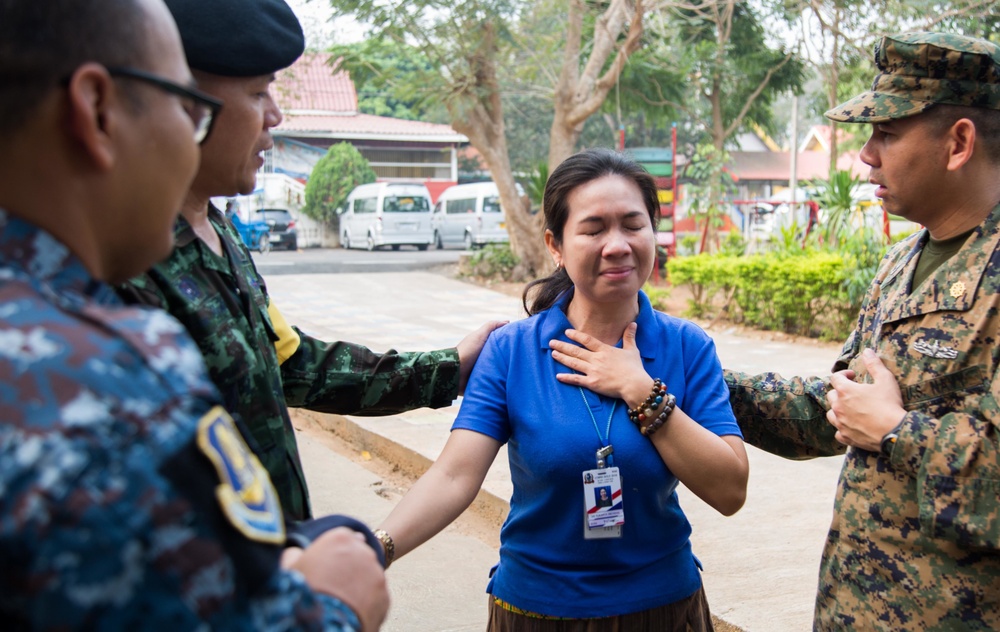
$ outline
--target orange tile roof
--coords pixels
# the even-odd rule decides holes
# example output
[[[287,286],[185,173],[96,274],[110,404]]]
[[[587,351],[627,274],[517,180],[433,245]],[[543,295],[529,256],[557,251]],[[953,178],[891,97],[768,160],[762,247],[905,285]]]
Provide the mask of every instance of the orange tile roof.
[[[764,181],[788,181],[790,177],[790,167],[791,157],[789,152],[748,152],[735,151],[730,152],[731,160],[730,166],[733,172],[741,180]],[[810,151],[798,153],[797,164],[798,180],[827,177],[829,166],[829,156],[823,152]]]
[[[358,113],[357,93],[348,73],[344,71],[333,72],[328,53],[305,53],[293,66],[278,73],[273,90],[276,100],[284,115],[284,121],[274,130],[277,135],[293,136],[332,137],[347,139],[416,140],[444,142],[467,142],[467,138],[445,125],[370,115]]]
[[[278,104],[284,112],[302,111],[347,114],[357,113],[358,103],[356,91],[348,73],[344,71],[333,72],[330,55],[325,53],[305,53],[297,62],[290,67],[278,73],[273,89]]]
[[[442,142],[467,142],[467,138],[446,125],[363,114],[347,115],[304,115],[286,114],[282,124],[275,129],[276,134],[292,136],[334,136],[338,138],[357,138],[415,140],[432,140]]]

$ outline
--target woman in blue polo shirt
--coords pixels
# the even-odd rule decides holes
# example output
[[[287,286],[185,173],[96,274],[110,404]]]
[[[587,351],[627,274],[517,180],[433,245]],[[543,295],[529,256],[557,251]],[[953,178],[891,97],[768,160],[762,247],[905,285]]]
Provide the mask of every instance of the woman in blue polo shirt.
[[[655,249],[652,222],[659,205],[654,181],[640,166],[615,151],[589,150],[570,157],[551,174],[544,193],[545,241],[557,267],[555,273],[528,286],[524,298],[530,317],[493,332],[473,372],[454,428],[439,459],[405,496],[377,532],[391,557],[405,554],[447,526],[472,502],[502,444],[507,443],[513,487],[509,516],[501,530],[500,558],[490,581],[490,630],[709,630],[712,622],[689,539],[691,528],[678,503],[676,488],[679,481],[725,516],[736,512],[744,502],[749,466],[712,340],[696,325],[653,310],[641,287],[652,271]]]

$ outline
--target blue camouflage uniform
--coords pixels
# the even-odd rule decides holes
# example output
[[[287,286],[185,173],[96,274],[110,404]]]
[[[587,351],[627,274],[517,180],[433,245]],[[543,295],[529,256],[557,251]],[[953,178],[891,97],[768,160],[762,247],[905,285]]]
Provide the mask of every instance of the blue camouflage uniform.
[[[162,311],[124,307],[112,290],[92,277],[77,258],[49,234],[0,210],[0,439],[0,620],[4,629],[123,629],[360,630],[356,615],[338,599],[312,591],[299,573],[280,570],[279,561],[285,534],[280,504],[264,469],[243,442],[207,376],[200,353],[179,323]]]

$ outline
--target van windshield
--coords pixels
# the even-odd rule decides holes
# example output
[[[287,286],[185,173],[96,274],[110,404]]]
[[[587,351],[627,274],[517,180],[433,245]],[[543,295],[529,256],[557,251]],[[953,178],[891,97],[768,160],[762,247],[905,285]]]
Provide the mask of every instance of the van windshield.
[[[389,196],[385,198],[383,209],[386,213],[425,212],[429,212],[430,209],[428,200],[424,197],[412,196]]]
[[[483,213],[500,213],[502,209],[500,202],[499,197],[495,196],[484,198],[483,207]]]

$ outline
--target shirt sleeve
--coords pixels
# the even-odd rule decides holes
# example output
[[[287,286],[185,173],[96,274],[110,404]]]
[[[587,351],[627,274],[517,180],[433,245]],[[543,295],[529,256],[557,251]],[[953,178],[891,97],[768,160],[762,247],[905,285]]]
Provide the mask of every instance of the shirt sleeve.
[[[358,617],[340,600],[313,592],[300,575],[279,569],[281,544],[257,541],[236,528],[221,507],[227,501],[217,493],[221,479],[196,442],[190,412],[209,408],[189,402],[141,412],[141,423],[124,414],[112,424],[77,424],[76,428],[42,432],[37,424],[8,426],[0,446],[0,485],[4,490],[0,502],[0,607],[9,626],[28,629],[143,629],[155,621],[158,628],[182,630],[203,629],[308,630],[359,631]]]
[[[508,397],[513,395],[508,392],[508,376],[510,369],[509,349],[511,332],[515,331],[515,327],[504,327],[491,333],[472,371],[457,418],[453,424],[452,429],[467,429],[487,435],[503,444],[509,440],[511,433],[508,404]]]
[[[356,614],[341,601],[331,596],[313,592],[306,583],[302,575],[293,571],[281,571],[274,574],[269,596],[255,601],[253,605],[253,625],[250,629],[271,631],[298,630],[311,630],[337,632],[360,632],[362,627]]]
[[[719,436],[731,435],[742,436],[729,402],[729,395],[714,342],[705,334],[699,330],[699,337],[688,344],[693,348],[689,351],[687,344],[684,353],[684,367],[687,386],[683,398],[677,403],[684,412],[701,425]],[[667,386],[669,391],[669,377],[667,376]]]
[[[300,337],[300,343],[296,352],[280,366],[286,403],[292,407],[302,407],[326,413],[380,416],[393,414],[422,407],[440,408],[451,405],[458,395],[459,365],[458,351],[454,348],[425,352],[399,352],[392,350],[382,353],[376,353],[363,346],[346,342],[323,342],[293,327]]]
[[[730,403],[747,443],[766,451],[789,459],[802,459],[843,454],[847,448],[835,440],[836,429],[826,419],[827,404],[826,397],[828,382],[824,379],[814,377],[785,379],[775,372],[753,375],[726,370],[724,374],[729,389]]]

